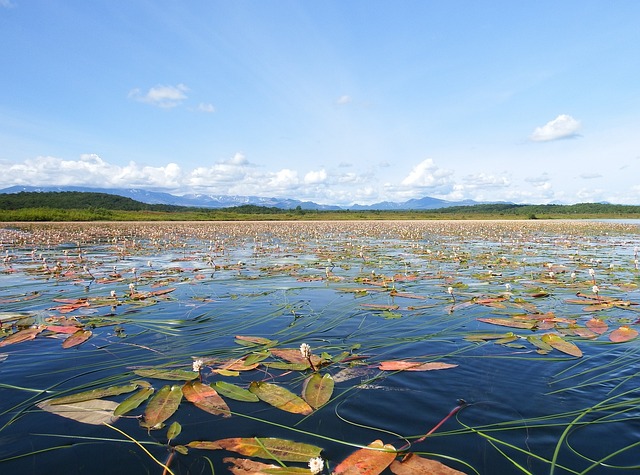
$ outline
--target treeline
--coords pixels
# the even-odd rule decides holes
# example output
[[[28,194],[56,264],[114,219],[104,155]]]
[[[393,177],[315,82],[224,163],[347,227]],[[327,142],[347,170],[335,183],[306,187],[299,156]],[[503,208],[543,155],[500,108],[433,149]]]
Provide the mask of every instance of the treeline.
[[[494,204],[481,204],[470,206],[459,206],[430,210],[430,212],[437,214],[468,214],[522,217],[526,217],[535,219],[536,217],[564,215],[568,217],[575,216],[599,216],[603,215],[623,217],[640,214],[640,206],[628,205],[620,205],[601,203],[580,203],[571,205],[560,205],[556,204],[540,205]]]
[[[294,209],[285,209],[248,204],[225,208],[206,208],[144,203],[125,197],[103,193],[66,191],[62,192],[22,192],[14,194],[0,194],[0,221],[28,221],[169,220],[307,220],[321,219],[334,220],[356,219],[361,220],[392,219],[531,219],[584,218],[640,218],[640,206],[620,205],[597,203],[583,203],[571,205],[554,205],[481,204],[470,206],[462,206],[425,210],[334,210],[328,211],[303,209],[299,206]]]
[[[29,208],[72,209],[94,209],[140,211],[176,211],[184,209],[183,207],[163,204],[147,204],[126,197],[104,193],[90,192],[62,191],[64,192],[23,192],[7,194],[0,194],[0,209],[7,210],[13,210]]]

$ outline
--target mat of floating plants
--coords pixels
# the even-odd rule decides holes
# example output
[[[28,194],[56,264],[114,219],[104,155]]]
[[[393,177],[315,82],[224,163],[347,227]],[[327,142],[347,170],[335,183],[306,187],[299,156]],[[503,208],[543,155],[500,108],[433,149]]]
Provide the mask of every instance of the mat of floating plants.
[[[640,227],[635,222],[535,221],[479,221],[204,223],[64,223],[4,225],[0,232],[3,262],[0,271],[0,472],[39,474],[392,474],[607,474],[640,472],[639,312],[640,308],[638,253]]]

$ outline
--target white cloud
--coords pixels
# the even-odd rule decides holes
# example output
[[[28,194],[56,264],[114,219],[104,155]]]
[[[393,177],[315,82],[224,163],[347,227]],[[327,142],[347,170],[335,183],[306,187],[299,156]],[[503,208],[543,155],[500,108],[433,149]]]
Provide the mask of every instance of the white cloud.
[[[213,104],[207,103],[200,103],[198,106],[198,111],[209,113],[211,113],[215,112],[215,108]]]
[[[434,188],[439,187],[448,183],[449,179],[453,172],[447,170],[439,169],[435,164],[432,159],[425,159],[413,168],[409,174],[402,180],[401,185],[409,187],[426,188]]]
[[[499,176],[487,174],[483,172],[475,174],[466,176],[464,179],[467,189],[468,187],[479,188],[494,188],[507,187],[511,184],[509,180],[506,176]]]
[[[352,98],[348,95],[342,95],[336,100],[336,104],[340,105],[344,105],[349,103],[352,102]]]
[[[583,179],[591,179],[600,178],[603,176],[599,173],[583,173],[578,176]]]
[[[175,86],[165,85],[160,85],[150,88],[146,93],[142,93],[138,88],[134,89],[129,92],[129,98],[163,108],[172,108],[177,106],[187,99],[186,91],[187,93],[190,89],[182,83]]]
[[[154,188],[173,189],[181,185],[182,172],[179,166],[173,162],[161,167],[140,166],[133,162],[123,167],[107,163],[96,154],[82,154],[78,160],[66,160],[49,156],[42,156],[26,160],[21,164],[14,164],[7,167],[6,171],[0,178],[0,182],[8,186],[17,184],[22,185],[51,186],[87,186],[111,188],[120,187],[140,186],[146,188]]]
[[[327,179],[327,172],[323,169],[316,171],[311,171],[306,174],[303,181],[307,184],[317,184],[325,182]]]
[[[550,121],[543,126],[536,128],[529,138],[533,141],[542,142],[577,137],[579,133],[577,133],[581,126],[580,122],[569,115],[562,114]]]

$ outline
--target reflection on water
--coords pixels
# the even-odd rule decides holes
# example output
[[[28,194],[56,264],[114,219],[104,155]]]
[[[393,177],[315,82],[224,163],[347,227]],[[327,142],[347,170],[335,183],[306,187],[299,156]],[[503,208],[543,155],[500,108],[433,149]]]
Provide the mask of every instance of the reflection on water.
[[[614,473],[638,470],[639,396],[636,389],[638,340],[612,344],[607,335],[621,326],[638,329],[638,272],[634,264],[639,243],[637,222],[580,222],[170,223],[18,225],[0,232],[4,259],[0,281],[2,337],[34,325],[57,327],[71,323],[92,331],[92,338],[77,347],[62,349],[64,334],[47,327],[33,340],[1,346],[0,373],[0,467],[3,473],[162,473],[162,468],[137,445],[107,426],[85,424],[42,411],[35,404],[53,397],[140,380],[134,372],[139,367],[166,367],[190,370],[194,358],[206,359],[203,382],[227,381],[247,389],[252,381],[270,381],[299,394],[311,370],[271,367],[268,347],[297,349],[303,341],[326,359],[320,373],[337,376],[331,401],[307,416],[289,413],[263,402],[244,402],[224,397],[234,415],[230,419],[205,412],[184,399],[163,429],[148,432],[138,424],[145,405],[113,423],[163,463],[169,458],[166,430],[176,420],[183,428],[172,445],[234,437],[280,437],[320,446],[328,472],[358,447],[377,439],[399,448],[412,441],[409,451],[439,460],[465,473]],[[190,450],[172,457],[170,468],[174,473],[226,473],[225,457],[239,455],[224,451]],[[436,371],[379,371],[380,361],[448,362],[458,367]],[[529,337],[552,333],[579,346],[582,358],[534,345]],[[249,356],[260,362],[258,369],[236,373],[220,370],[219,363]],[[609,326],[603,335],[586,335],[585,323],[595,316]],[[467,405],[422,442],[415,441],[436,426],[463,399]],[[236,341],[235,335],[269,338],[271,345],[253,345]],[[147,378],[156,390],[176,382]],[[504,319],[507,327],[481,322],[478,318]],[[527,328],[513,326],[517,322],[534,322]],[[591,292],[595,281],[600,289],[597,297]],[[104,398],[119,402],[128,395]]]

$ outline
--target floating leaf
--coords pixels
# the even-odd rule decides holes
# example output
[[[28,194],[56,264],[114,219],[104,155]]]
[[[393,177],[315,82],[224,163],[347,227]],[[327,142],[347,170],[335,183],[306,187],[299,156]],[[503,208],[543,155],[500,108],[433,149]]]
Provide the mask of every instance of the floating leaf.
[[[277,341],[271,340],[267,338],[262,337],[248,336],[244,336],[236,335],[235,337],[236,343],[247,346],[259,345],[270,346],[277,344]]]
[[[235,400],[247,402],[255,402],[259,401],[259,397],[254,394],[248,390],[240,387],[236,385],[223,381],[219,381],[211,384],[216,391],[224,396]]]
[[[439,362],[429,362],[425,363],[409,361],[384,361],[379,364],[378,369],[386,371],[425,371],[447,369],[456,367],[459,365]]]
[[[282,410],[289,412],[307,415],[314,411],[312,407],[300,397],[294,394],[285,388],[271,383],[259,382],[255,381],[250,384],[249,390],[263,401]]]
[[[334,387],[334,380],[330,374],[326,374],[322,376],[318,373],[313,373],[310,377],[305,380],[302,392],[304,400],[313,408],[317,409],[325,404],[330,400]]]
[[[49,325],[44,328],[55,333],[59,333],[72,334],[82,329],[80,326],[76,325]]]
[[[503,326],[522,329],[533,329],[536,324],[535,322],[518,320],[513,318],[477,318],[477,320],[486,323]]]
[[[118,405],[114,411],[114,415],[119,416],[125,414],[138,407],[145,401],[154,393],[154,389],[151,387],[144,387],[136,393],[133,394],[124,400]]]
[[[199,377],[198,372],[177,369],[171,370],[167,369],[145,368],[135,369],[134,373],[142,377],[159,379],[163,380],[180,381],[188,381],[193,380]]]
[[[66,404],[52,404],[51,400],[42,401],[36,405],[41,409],[54,414],[86,424],[101,425],[104,423],[113,423],[117,418],[114,414],[114,410],[118,405],[116,402],[99,399],[92,399]]]
[[[273,356],[280,358],[295,364],[306,365],[306,369],[310,367],[308,360],[302,355],[299,349],[271,349],[270,351]],[[316,368],[323,364],[324,360],[317,356],[312,354],[311,358],[313,363]]]
[[[427,459],[411,453],[410,453],[400,461],[395,459],[390,466],[390,470],[397,475],[465,475],[464,472],[459,471],[449,467],[435,460]]]
[[[24,329],[12,334],[0,341],[0,347],[2,347],[10,344],[14,344],[26,341],[35,339],[38,334],[43,331],[43,328],[37,327],[33,327]]]
[[[574,344],[563,339],[559,335],[553,334],[546,334],[541,337],[542,341],[548,344],[557,350],[575,357],[582,357],[582,351]]]
[[[527,336],[527,340],[532,344],[538,348],[538,353],[542,354],[546,354],[552,351],[553,347],[541,339],[541,337],[536,335]]]
[[[174,421],[169,427],[169,428],[167,432],[167,440],[171,440],[175,438],[181,433],[182,429],[181,425],[176,421]]]
[[[638,331],[627,326],[625,324],[619,328],[611,332],[609,336],[610,341],[616,343],[625,342],[635,338],[638,336]]]
[[[215,441],[193,441],[186,445],[191,448],[214,450],[223,449],[235,452],[247,456],[276,460],[287,462],[308,462],[310,458],[319,457],[322,449],[314,445],[277,438],[228,438]]]
[[[144,420],[141,424],[141,426],[148,429],[152,429],[160,427],[163,422],[174,414],[178,408],[182,398],[182,390],[180,386],[175,385],[171,387],[167,385],[158,391],[148,403],[144,415]]]
[[[49,403],[53,405],[60,404],[67,404],[112,396],[128,393],[137,389],[139,385],[135,383],[125,385],[94,389],[66,396],[50,399]]]
[[[213,388],[198,381],[186,382],[182,389],[182,393],[186,399],[197,407],[205,411],[215,415],[223,415],[223,417],[231,417],[230,410],[227,404]]]
[[[92,332],[89,330],[78,330],[67,338],[66,338],[62,344],[62,348],[66,349],[74,347],[80,345],[88,340],[92,336]]]
[[[599,334],[603,334],[607,331],[608,327],[607,323],[601,320],[594,317],[595,318],[592,318],[588,321],[586,323],[587,328],[588,328],[595,333]]]
[[[390,444],[385,445],[381,440],[377,440],[368,445],[368,448],[360,449],[350,455],[337,466],[334,468],[333,475],[377,475],[384,471],[393,461],[397,455],[395,448]]]
[[[233,465],[228,468],[230,472],[235,475],[256,475],[267,474],[266,470],[282,468],[276,465],[264,463],[248,459],[230,457],[226,457],[222,461]],[[307,475],[310,473],[308,469],[305,469]]]
[[[295,363],[281,362],[275,361],[277,362],[272,362],[264,363],[264,367],[265,366],[270,369],[277,369],[291,371],[302,371],[306,370],[310,368],[309,362],[303,363]]]
[[[218,371],[222,370],[231,371],[249,371],[254,369],[258,367],[259,363],[248,363],[244,357],[239,359],[232,360],[223,363],[219,366]]]
[[[248,355],[244,361],[244,365],[247,366],[255,364],[260,362],[267,358],[271,355],[269,351],[267,350],[263,350],[263,351],[251,353],[252,354]]]

